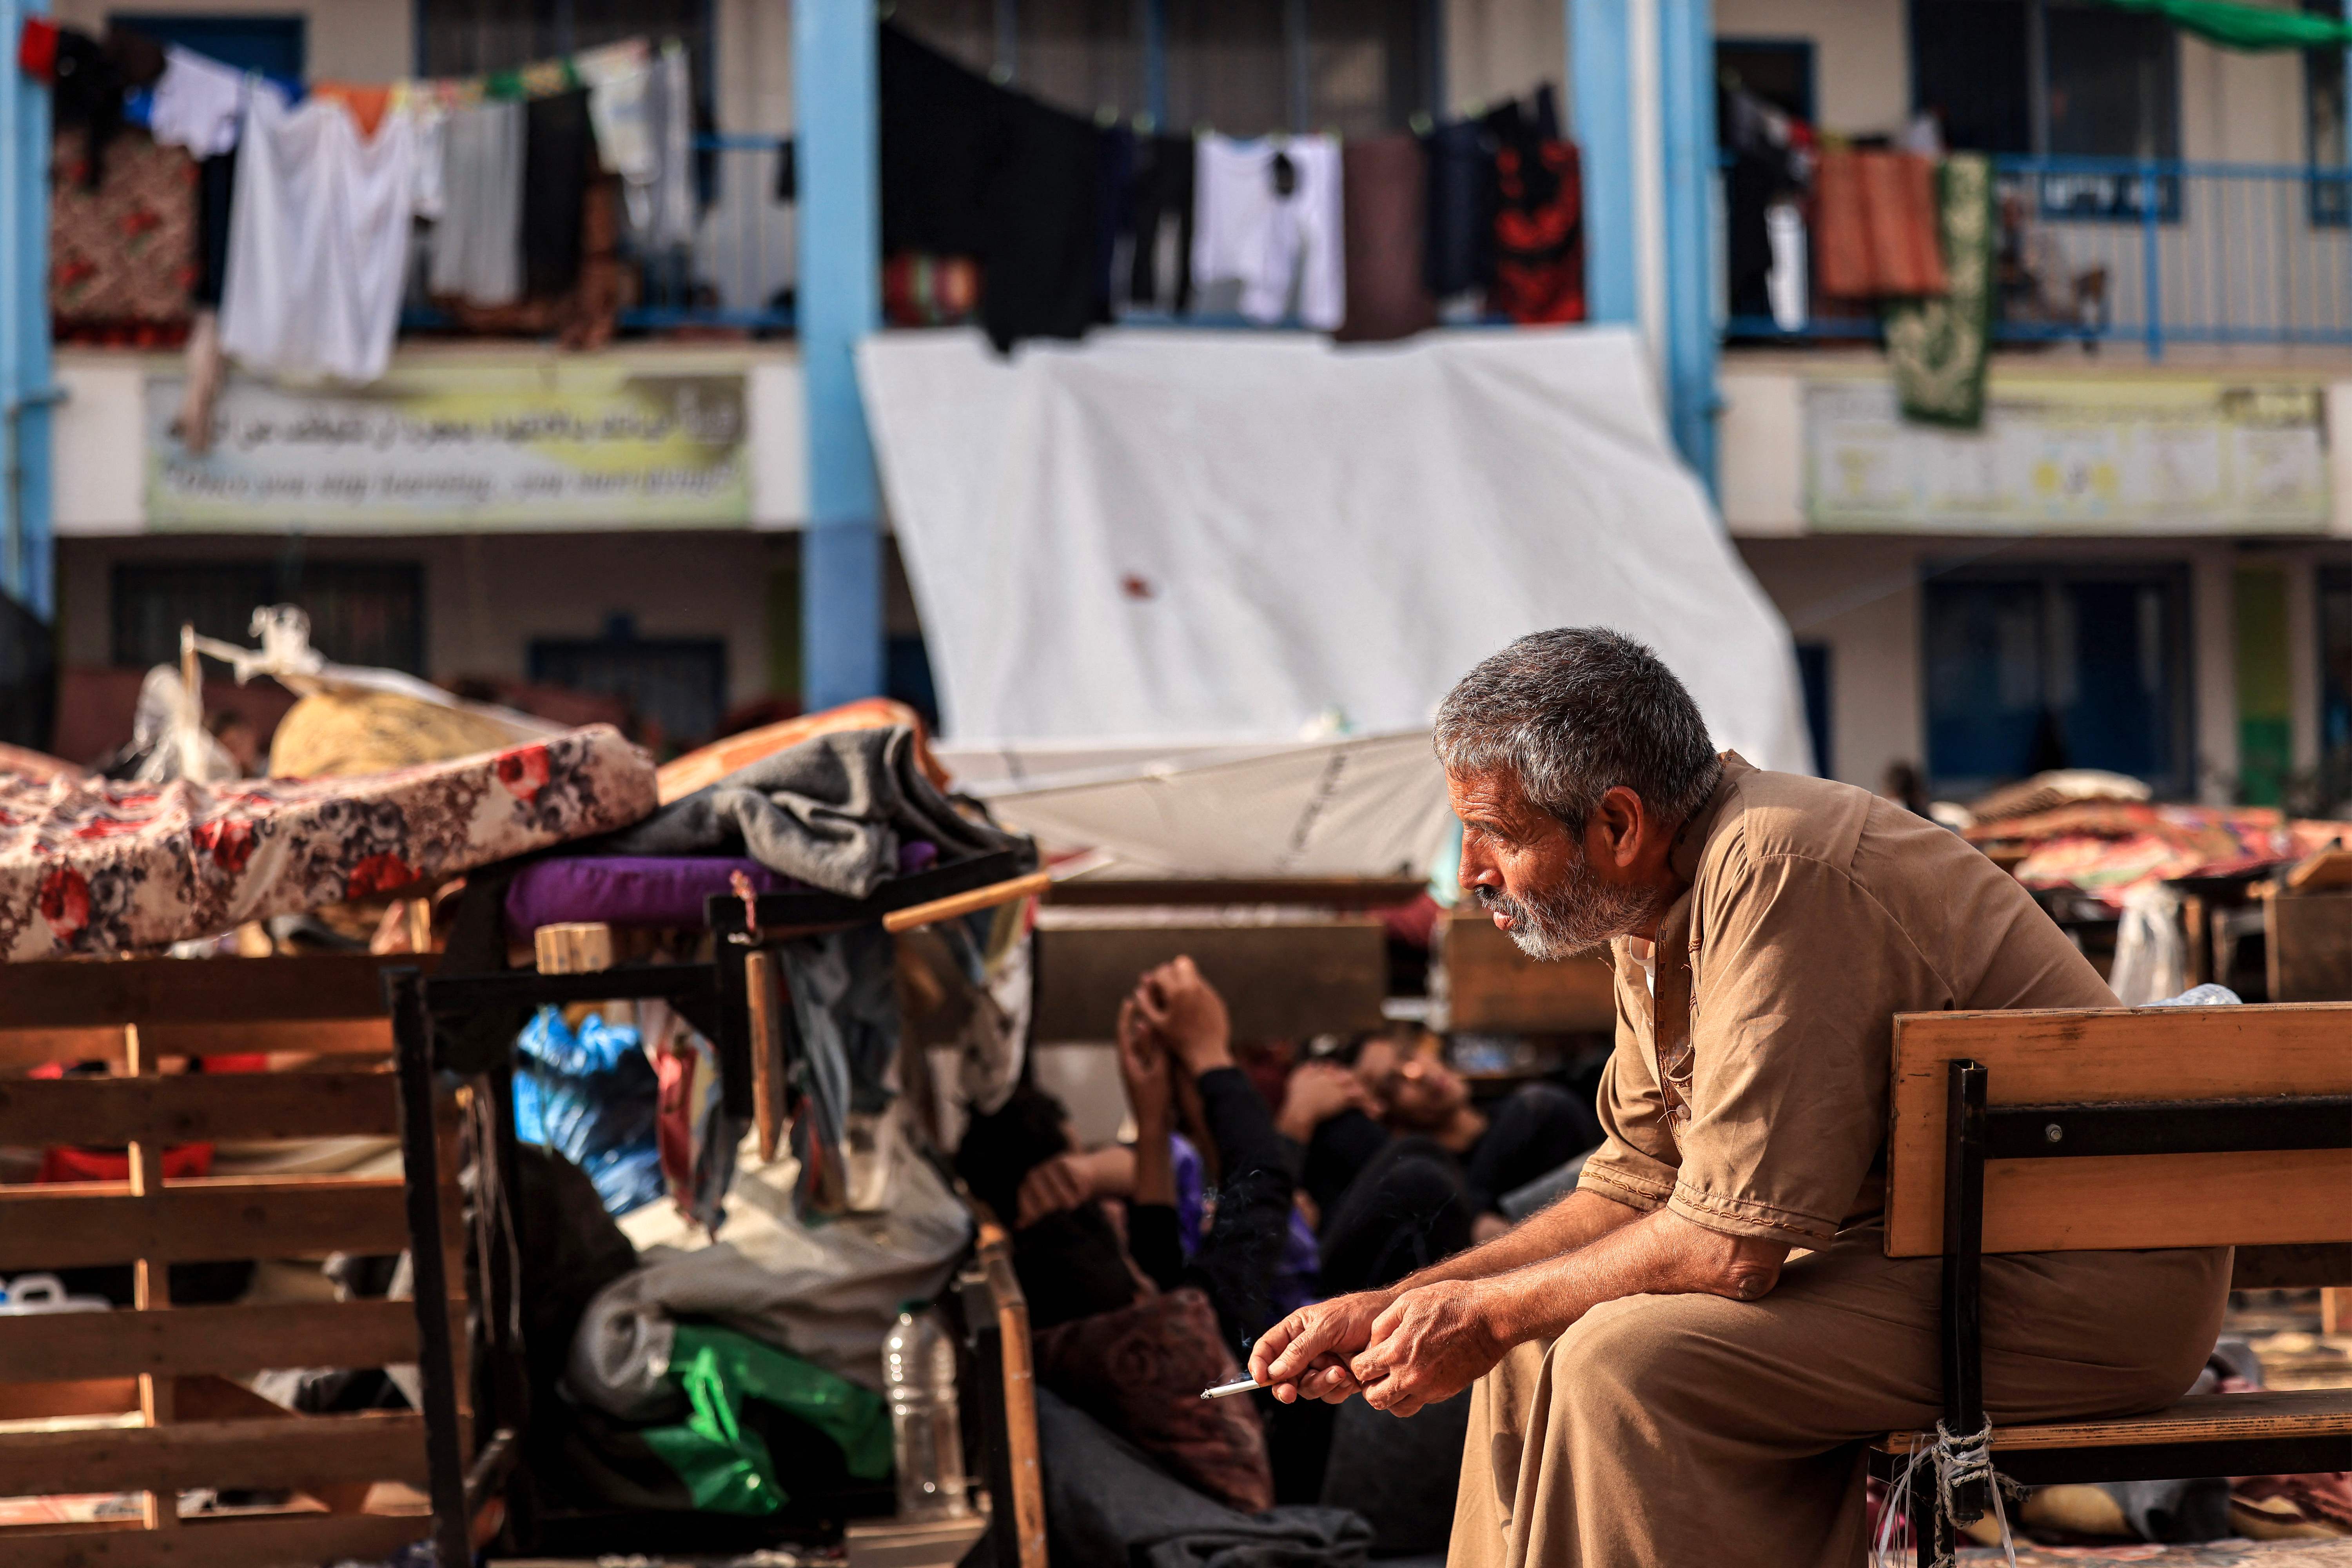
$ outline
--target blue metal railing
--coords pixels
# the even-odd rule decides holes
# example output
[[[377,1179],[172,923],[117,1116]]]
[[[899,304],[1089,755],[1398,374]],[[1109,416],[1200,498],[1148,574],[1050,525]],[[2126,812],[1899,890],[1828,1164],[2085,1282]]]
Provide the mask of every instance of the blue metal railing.
[[[2170,160],[2004,155],[1994,159],[2002,215],[1994,338],[2007,342],[2133,342],[2159,358],[2168,343],[2352,343],[2352,168]],[[1864,303],[1822,301],[1809,287],[1804,321],[1788,328],[1765,316],[1732,316],[1724,323],[1726,339],[1737,342],[1874,339],[1879,330],[1875,312]]]
[[[624,234],[623,253],[639,278],[635,302],[620,312],[619,325],[629,331],[719,329],[766,334],[790,332],[795,321],[789,289],[793,275],[792,206],[777,198],[782,144],[775,135],[729,133],[697,136],[700,213],[692,244],[662,252],[646,252]],[[446,315],[429,307],[415,307],[403,313],[403,331],[432,331],[451,325]]]

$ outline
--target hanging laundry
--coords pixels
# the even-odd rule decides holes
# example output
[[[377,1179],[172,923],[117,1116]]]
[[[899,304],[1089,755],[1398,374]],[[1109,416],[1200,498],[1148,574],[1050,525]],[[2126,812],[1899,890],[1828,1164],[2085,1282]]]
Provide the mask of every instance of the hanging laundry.
[[[121,132],[103,184],[88,189],[81,180],[89,132],[67,127],[52,144],[48,290],[49,311],[58,336],[87,341],[95,333],[168,331],[173,340],[189,321],[196,248],[195,173],[184,151],[161,146],[135,129]]]
[[[1485,119],[1470,119],[1437,126],[1422,140],[1428,163],[1427,225],[1423,256],[1424,279],[1428,291],[1441,301],[1490,288],[1494,279],[1494,234],[1497,201],[1495,163],[1496,136]],[[1516,114],[1516,103],[1505,107]]]
[[[594,148],[584,89],[532,99],[526,104],[521,230],[525,292],[536,296],[558,295],[570,290],[579,276],[582,256],[582,213],[586,188],[594,173]]]
[[[123,126],[123,98],[127,83],[100,40],[74,27],[60,27],[55,30],[50,73],[53,123],[58,127],[79,126],[89,132],[83,166],[85,189],[95,190],[103,182],[105,159],[113,139]]]
[[[1585,320],[1580,166],[1577,148],[1560,138],[1551,89],[1547,86],[1538,90],[1532,109],[1514,114],[1499,127],[1496,157],[1496,198],[1495,282],[1489,307],[1522,324],[1566,323]]]
[[[240,142],[221,319],[222,347],[228,354],[257,371],[294,379],[330,377],[360,384],[375,380],[388,365],[399,310],[415,192],[413,125],[406,115],[388,116],[377,138],[364,142],[342,104],[319,100],[289,111],[268,94],[254,94]]]
[[[1427,160],[1419,139],[1402,134],[1348,141],[1343,154],[1344,252],[1346,262],[1346,318],[1337,335],[1345,341],[1388,341],[1408,336],[1436,323],[1435,303],[1424,286],[1423,247],[1426,226]]]
[[[228,153],[236,147],[248,95],[258,92],[275,95],[284,106],[284,93],[275,86],[177,45],[165,49],[165,68],[152,89],[149,109],[149,130],[158,144],[182,146],[200,159]]]
[[[1097,197],[1094,208],[1096,240],[1096,313],[1098,323],[1115,321],[1122,280],[1119,277],[1128,190],[1133,181],[1139,138],[1129,127],[1115,124],[1099,130],[1094,140],[1097,151]]]
[[[311,95],[341,103],[351,114],[363,140],[374,138],[391,105],[393,89],[389,84],[366,84],[335,80],[320,80],[311,87]]]
[[[630,204],[630,222],[642,245],[659,249],[675,249],[693,243],[701,206],[694,147],[694,100],[687,50],[674,39],[665,44],[653,64],[646,87],[645,116],[654,155],[653,172],[644,197],[645,216],[640,219],[635,201]]]
[[[624,195],[633,229],[651,226],[652,186],[661,165],[654,126],[648,115],[655,68],[653,52],[646,40],[639,37],[575,56],[574,68],[588,91],[588,111],[604,168],[624,179]]]
[[[520,297],[522,286],[522,247],[525,177],[525,108],[520,102],[495,101],[456,110],[447,116],[443,129],[442,214],[434,232],[428,277],[430,291],[436,296],[453,296],[478,305],[503,305]]]
[[[1340,147],[1335,137],[1309,136],[1240,141],[1211,133],[1199,137],[1196,148],[1196,208],[1192,268],[1194,287],[1203,289],[1223,279],[1242,283],[1240,310],[1249,319],[1267,325],[1286,319],[1296,289],[1298,318],[1309,327],[1328,331],[1339,326],[1346,310]]]
[[[981,315],[991,340],[1001,351],[1027,337],[1078,337],[1097,319],[1098,131],[1094,124],[988,82],[892,26],[882,28],[880,44],[882,228],[885,255],[906,250],[975,258],[982,272]]]
[[[1822,153],[1815,178],[1816,271],[1822,293],[1835,299],[1940,296],[1948,289],[1941,254],[1934,167],[1927,160],[1908,153],[1837,149]]]
[[[1130,307],[1177,314],[1189,310],[1192,301],[1191,256],[1193,232],[1195,153],[1191,136],[1159,135],[1137,139],[1133,174],[1129,188],[1125,231],[1132,248],[1127,298]]]

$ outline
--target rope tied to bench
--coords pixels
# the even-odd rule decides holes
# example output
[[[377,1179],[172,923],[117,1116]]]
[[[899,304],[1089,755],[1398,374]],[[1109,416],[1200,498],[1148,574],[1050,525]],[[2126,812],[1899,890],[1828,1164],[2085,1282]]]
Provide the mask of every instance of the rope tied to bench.
[[[1990,1449],[1993,1428],[1990,1422],[1973,1434],[1958,1437],[1940,1421],[1937,1422],[1935,1443],[1916,1445],[1887,1497],[1872,1549],[1870,1568],[1900,1568],[1895,1535],[1898,1522],[1910,1521],[1908,1506],[1922,1464],[1933,1464],[1938,1516],[1953,1524],[1956,1538],[1958,1532],[1957,1493],[1980,1482],[1990,1494],[2008,1568],[2017,1568],[2012,1532],[2006,1512],[2004,1490],[2021,1496],[2024,1489],[1995,1469]],[[1949,1551],[1937,1552],[1933,1568],[1953,1568],[1954,1559]]]

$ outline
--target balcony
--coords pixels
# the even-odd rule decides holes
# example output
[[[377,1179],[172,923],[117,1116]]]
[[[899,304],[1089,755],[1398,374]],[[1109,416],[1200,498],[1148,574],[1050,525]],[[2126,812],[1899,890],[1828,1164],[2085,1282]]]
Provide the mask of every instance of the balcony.
[[[624,244],[624,254],[635,283],[616,321],[624,333],[693,337],[772,337],[791,334],[795,322],[791,284],[795,272],[793,219],[797,207],[778,199],[780,166],[790,142],[772,134],[699,134],[694,142],[703,169],[706,200],[691,247],[650,255]],[[457,325],[444,311],[414,302],[402,317],[403,334],[443,332]]]
[[[1995,163],[2002,223],[1994,339],[2008,345],[2132,345],[2158,359],[2169,344],[2352,345],[2352,170],[2313,166],[2046,156],[1997,156]],[[1723,323],[1727,343],[1746,345],[1876,340],[1878,319],[1868,302],[1819,299],[1808,279],[1802,320],[1735,315]]]

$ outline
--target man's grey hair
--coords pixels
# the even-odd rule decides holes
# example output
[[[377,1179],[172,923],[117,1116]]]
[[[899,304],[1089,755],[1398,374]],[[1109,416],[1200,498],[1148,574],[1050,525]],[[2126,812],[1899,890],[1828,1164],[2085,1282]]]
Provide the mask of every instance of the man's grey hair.
[[[1680,824],[1705,805],[1721,777],[1721,764],[1700,713],[1685,687],[1646,645],[1604,627],[1564,627],[1525,636],[1476,666],[1452,690],[1439,710],[1434,731],[1436,756],[1450,772],[1476,773],[1502,771],[1514,774],[1528,800],[1580,834],[1607,789],[1630,787],[1665,825]]]

